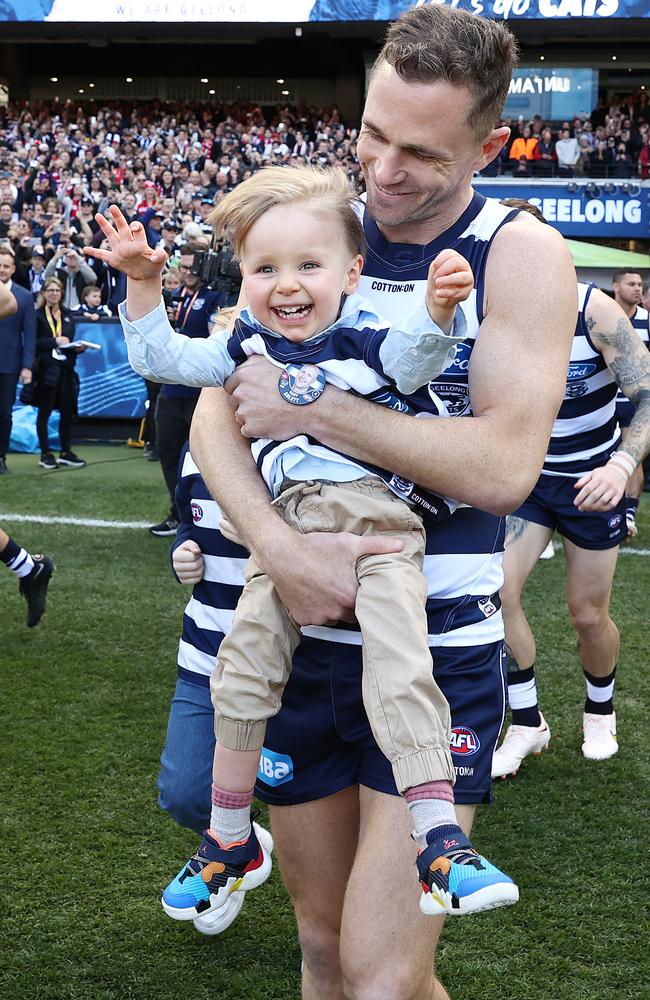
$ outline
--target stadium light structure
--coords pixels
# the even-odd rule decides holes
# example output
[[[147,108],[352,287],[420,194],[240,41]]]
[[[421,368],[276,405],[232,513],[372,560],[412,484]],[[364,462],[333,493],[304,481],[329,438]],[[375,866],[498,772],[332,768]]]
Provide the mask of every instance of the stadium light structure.
[[[587,197],[592,198],[596,198],[600,197],[601,191],[600,187],[596,184],[591,181],[585,185],[584,190]]]
[[[579,188],[578,184],[573,181],[567,182],[566,189],[569,194],[574,194],[578,192]]]

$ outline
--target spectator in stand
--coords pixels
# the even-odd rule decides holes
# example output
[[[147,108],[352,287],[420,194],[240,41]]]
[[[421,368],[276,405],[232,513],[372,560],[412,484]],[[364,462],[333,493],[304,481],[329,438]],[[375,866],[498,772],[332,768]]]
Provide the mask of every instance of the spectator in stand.
[[[35,245],[32,249],[32,253],[30,265],[27,274],[29,287],[35,302],[45,280],[45,253],[44,248],[40,245]]]
[[[81,302],[78,308],[73,310],[75,318],[84,319],[94,321],[112,316],[111,312],[109,308],[101,303],[101,289],[95,285],[88,285],[83,289],[81,297]]]
[[[89,284],[95,284],[97,277],[95,271],[84,261],[73,247],[60,244],[45,270],[45,280],[55,276],[60,280],[63,290],[62,306],[68,310],[72,310],[80,306],[82,290]]]
[[[522,136],[514,139],[510,149],[510,159],[519,163],[522,156],[530,163],[538,157],[536,152],[538,144],[537,138],[533,137],[529,125],[523,128]]]
[[[37,407],[37,432],[41,453],[38,465],[48,471],[55,470],[61,465],[77,468],[85,466],[86,462],[71,450],[71,437],[72,423],[77,410],[78,378],[74,370],[77,355],[86,349],[80,345],[71,346],[75,336],[75,324],[71,312],[61,305],[63,286],[59,278],[51,277],[46,279],[37,303],[36,320],[36,388],[34,402]],[[61,449],[57,461],[49,445],[48,420],[54,409],[60,412],[59,436]]]
[[[6,238],[14,222],[13,215],[12,202],[3,202],[0,206],[0,238]]]
[[[578,139],[578,156],[575,165],[575,171],[576,175],[585,176],[589,176],[591,163],[591,149],[588,137],[581,133]]]
[[[532,169],[531,162],[522,154],[519,159],[513,172],[513,177],[532,177]]]
[[[603,178],[611,176],[611,169],[614,163],[614,157],[610,149],[605,141],[601,140],[589,155],[589,173],[590,177]]]
[[[552,138],[552,133],[550,128],[546,127],[542,130],[536,149],[536,156],[533,171],[536,176],[545,177],[554,176],[557,160],[555,149],[555,145]]]
[[[578,148],[578,143],[575,137],[571,138],[569,127],[563,127],[560,138],[555,144],[555,155],[557,160],[559,176],[570,177],[574,176],[576,164],[580,155]]]
[[[0,247],[0,282],[3,286],[2,297],[5,301],[4,318],[0,319],[0,475],[7,473],[6,457],[9,447],[12,423],[12,413],[17,384],[27,385],[31,383],[34,364],[36,325],[34,304],[30,293],[12,281],[15,270],[15,258],[9,249]],[[7,307],[8,291],[18,306],[15,311]]]
[[[611,176],[618,179],[628,179],[634,177],[636,173],[636,165],[623,143],[617,147],[611,170]]]

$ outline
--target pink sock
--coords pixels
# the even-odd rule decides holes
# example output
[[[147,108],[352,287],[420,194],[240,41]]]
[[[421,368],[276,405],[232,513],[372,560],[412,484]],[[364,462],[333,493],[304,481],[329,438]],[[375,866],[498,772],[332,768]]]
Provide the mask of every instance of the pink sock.
[[[212,788],[211,799],[212,804],[209,834],[225,848],[231,845],[247,840],[251,833],[250,812],[254,789],[246,792],[234,792],[222,789],[213,784]]]

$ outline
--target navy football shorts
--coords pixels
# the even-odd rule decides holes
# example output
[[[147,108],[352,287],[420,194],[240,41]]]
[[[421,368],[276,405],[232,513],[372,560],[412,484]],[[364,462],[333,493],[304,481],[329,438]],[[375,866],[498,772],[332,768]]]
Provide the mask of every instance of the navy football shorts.
[[[569,477],[541,475],[533,491],[523,504],[514,512],[514,516],[554,529],[578,547],[589,550],[602,550],[612,548],[623,542],[627,533],[625,520],[626,506],[625,493],[615,508],[605,513],[580,511],[573,503],[577,494],[575,487],[576,480]]]
[[[256,791],[258,798],[272,805],[292,805],[319,799],[358,784],[397,796],[391,765],[376,745],[363,707],[361,685],[362,675],[361,646],[304,638],[295,656],[292,674],[285,689],[281,711],[268,722]],[[461,804],[490,802],[490,775],[493,754],[503,721],[505,708],[505,691],[502,641],[483,646],[434,649],[436,680],[451,706],[452,727],[452,758],[456,768],[455,801]]]

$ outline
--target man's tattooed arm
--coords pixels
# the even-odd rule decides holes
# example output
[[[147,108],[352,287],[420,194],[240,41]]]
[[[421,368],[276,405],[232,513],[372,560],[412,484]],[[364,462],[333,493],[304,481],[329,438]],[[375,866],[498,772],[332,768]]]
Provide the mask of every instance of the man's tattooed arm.
[[[601,292],[598,296],[593,292],[588,305],[587,324],[593,344],[602,354],[618,386],[635,407],[635,415],[629,428],[624,450],[632,456],[638,464],[650,452],[650,353],[620,308],[610,299]]]
[[[506,521],[505,545],[507,546],[521,537],[528,526],[530,522],[525,519],[512,514],[507,516]]]

